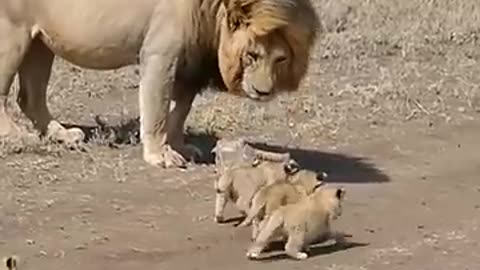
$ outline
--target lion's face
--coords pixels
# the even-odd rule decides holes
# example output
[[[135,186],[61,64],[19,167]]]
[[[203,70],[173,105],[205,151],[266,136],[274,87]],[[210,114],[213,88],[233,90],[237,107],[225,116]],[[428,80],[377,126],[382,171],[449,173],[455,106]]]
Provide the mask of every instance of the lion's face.
[[[306,72],[309,59],[309,55],[315,36],[316,25],[312,23],[301,23],[285,15],[286,11],[278,7],[282,0],[278,0],[277,6],[269,6],[270,2],[230,0],[230,4],[236,2],[229,10],[228,5],[223,20],[220,26],[220,32],[218,54],[220,72],[227,89],[232,93],[260,101],[269,101],[278,94],[287,91],[296,91],[302,78]],[[249,6],[241,6],[243,2],[248,3],[256,3]]]
[[[256,100],[270,100],[279,91],[285,90],[279,82],[279,78],[288,71],[289,63],[291,60],[291,54],[288,45],[279,35],[270,35],[268,36],[254,38],[244,49],[239,60],[241,62],[243,71],[241,79],[241,88],[249,98]]]
[[[283,76],[288,76],[288,71],[291,65],[292,55],[289,47],[287,43],[277,32],[264,36],[256,37],[245,31],[238,31],[230,36],[226,35],[221,39],[219,59],[219,64],[221,72],[227,87],[230,91],[240,95],[245,95],[253,100],[266,101],[270,100],[278,93],[285,90],[285,86],[280,79]]]

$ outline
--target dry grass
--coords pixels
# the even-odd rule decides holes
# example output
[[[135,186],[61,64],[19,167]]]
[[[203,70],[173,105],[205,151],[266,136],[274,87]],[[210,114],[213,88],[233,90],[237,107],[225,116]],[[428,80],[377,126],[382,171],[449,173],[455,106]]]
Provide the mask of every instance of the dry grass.
[[[337,134],[351,132],[352,123],[358,124],[358,120],[365,120],[363,127],[383,125],[393,121],[424,120],[430,124],[436,121],[447,123],[465,118],[465,113],[474,113],[480,110],[480,95],[477,62],[480,58],[478,47],[480,31],[480,2],[471,0],[461,2],[446,0],[437,1],[395,0],[362,1],[356,0],[328,1],[315,1],[319,9],[326,32],[319,41],[309,73],[300,92],[289,97],[282,97],[271,105],[259,106],[252,102],[233,100],[226,97],[218,97],[211,102],[203,101],[204,105],[193,114],[191,125],[206,126],[217,131],[255,132],[269,138],[288,129],[291,143],[305,135],[336,140]]]
[[[480,32],[480,2],[472,0],[459,1],[445,0],[436,1],[398,0],[314,0],[322,19],[325,30],[315,49],[310,70],[299,92],[289,96],[284,96],[268,104],[259,104],[245,99],[240,100],[225,94],[207,92],[196,100],[194,108],[187,122],[191,129],[226,136],[248,135],[259,136],[259,140],[267,140],[275,138],[285,144],[298,144],[311,139],[341,143],[354,133],[355,128],[363,129],[416,120],[428,123],[447,123],[473,117],[480,111],[479,68],[477,63],[480,58],[478,43]],[[124,122],[117,127],[117,136],[112,137],[108,129],[104,129],[94,136],[94,144],[129,143],[137,143],[135,132],[139,127],[128,122],[138,116],[137,106],[138,74],[135,68],[125,68],[114,71],[104,72],[81,70],[58,59],[50,84],[49,101],[53,113],[65,121],[95,125],[94,115],[106,115],[109,121]],[[17,116],[21,116],[12,98],[11,104]],[[22,124],[29,124],[22,116]]]

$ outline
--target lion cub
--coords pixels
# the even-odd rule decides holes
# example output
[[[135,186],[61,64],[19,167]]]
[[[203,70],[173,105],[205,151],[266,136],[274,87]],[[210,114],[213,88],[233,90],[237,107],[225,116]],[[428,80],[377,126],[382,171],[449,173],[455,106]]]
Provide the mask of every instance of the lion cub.
[[[289,182],[284,182],[276,183],[262,187],[258,191],[253,197],[251,206],[248,212],[247,216],[239,226],[240,227],[244,227],[250,225],[253,220],[252,236],[252,240],[255,239],[260,228],[264,226],[264,221],[270,216],[273,211],[284,205],[298,202],[301,199],[314,192],[314,190],[322,185],[327,176],[325,172],[318,173],[308,170],[303,169],[288,177]]]
[[[336,188],[320,187],[311,194],[303,198],[296,203],[285,205],[280,207],[271,214],[267,219],[265,225],[261,228],[257,237],[247,252],[246,256],[251,259],[258,258],[260,254],[266,246],[274,237],[278,236],[287,237],[287,241],[285,245],[285,251],[288,256],[299,260],[306,259],[309,245],[313,241],[321,238],[325,240],[334,239],[338,243],[344,241],[344,237],[349,236],[343,233],[331,230],[331,222],[341,216],[342,212],[342,205],[346,192],[345,188]]]
[[[227,201],[232,201],[240,212],[245,216],[250,208],[251,200],[258,189],[265,185],[286,181],[288,176],[295,174],[299,169],[298,164],[292,159],[282,162],[265,160],[257,158],[251,163],[242,164],[224,171],[220,177],[215,182],[216,197],[215,208],[215,222],[219,223],[224,221],[224,211]]]
[[[6,270],[17,270],[18,261],[19,261],[18,257],[14,256],[11,256],[3,259],[3,263],[2,267],[0,267],[1,270],[5,269]]]

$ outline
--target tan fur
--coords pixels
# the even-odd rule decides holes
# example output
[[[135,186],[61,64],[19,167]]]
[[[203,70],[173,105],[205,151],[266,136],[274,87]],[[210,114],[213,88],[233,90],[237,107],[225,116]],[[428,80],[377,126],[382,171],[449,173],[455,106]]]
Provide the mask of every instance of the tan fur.
[[[231,139],[223,138],[216,142],[215,146],[211,152],[215,154],[215,163],[217,172],[221,174],[230,167],[238,165],[242,163],[252,163],[255,159],[282,162],[286,162],[290,159],[290,155],[288,152],[284,153],[280,153],[262,150],[254,148],[250,145],[247,142],[244,138]]]
[[[274,183],[286,181],[287,177],[297,171],[297,164],[292,160],[288,162],[281,162],[256,159],[253,163],[246,163],[227,169],[215,182],[216,196],[214,222],[223,222],[224,218],[224,210],[227,202],[232,201],[244,216],[250,208],[251,200],[258,189],[265,185],[269,185]]]
[[[285,205],[280,207],[269,216],[254,242],[249,249],[247,253],[247,257],[252,259],[257,258],[269,242],[276,236],[283,236],[288,238],[285,246],[285,250],[288,256],[297,259],[306,259],[309,255],[304,251],[308,251],[309,243],[320,238],[327,240],[334,239],[338,242],[342,242],[347,235],[340,232],[333,231],[331,228],[331,222],[341,216],[342,212],[342,203],[346,191],[342,188],[338,188],[320,187],[313,193],[303,198],[296,203]]]
[[[17,267],[19,262],[19,258],[16,256],[11,256],[3,259],[2,263],[3,263],[0,268],[0,270],[15,270],[19,269]]]
[[[7,135],[15,132],[16,128],[6,111],[5,104],[14,75],[18,73],[20,82],[18,103],[22,111],[32,122],[35,128],[51,139],[72,143],[82,140],[85,136],[80,129],[66,129],[52,117],[47,106],[46,92],[54,57],[58,56],[80,67],[106,70],[139,64],[141,72],[139,91],[140,135],[143,145],[143,159],[152,165],[168,167],[186,166],[186,157],[201,154],[197,148],[184,144],[183,133],[184,123],[196,95],[202,90],[210,86],[259,101],[268,101],[281,92],[297,90],[300,82],[307,70],[310,52],[316,38],[319,20],[309,0],[140,0],[134,2],[130,0],[102,0],[94,1],[54,0],[1,0],[0,8],[0,135]],[[175,102],[174,109],[170,111],[170,102]]]
[[[314,190],[322,185],[324,180],[327,176],[326,173],[320,173],[318,174],[309,170],[301,170],[289,177],[287,182],[276,183],[262,187],[256,192],[252,200],[251,206],[246,217],[238,227],[244,227],[250,225],[253,220],[252,237],[253,241],[256,237],[258,232],[264,225],[264,221],[268,219],[272,212],[281,206],[294,203],[314,192]]]

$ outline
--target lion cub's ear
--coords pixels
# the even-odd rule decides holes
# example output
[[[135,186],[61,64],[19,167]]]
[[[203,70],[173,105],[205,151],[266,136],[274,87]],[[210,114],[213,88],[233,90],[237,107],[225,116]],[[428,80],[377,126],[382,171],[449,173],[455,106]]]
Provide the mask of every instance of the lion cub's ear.
[[[345,196],[346,191],[345,188],[338,188],[336,192],[336,197],[340,200],[342,200]]]
[[[296,173],[300,170],[300,166],[299,165],[295,160],[291,159],[284,165],[284,169],[285,171],[288,175],[292,175]]]
[[[328,176],[329,175],[325,172],[319,172],[321,173],[317,173],[316,178],[316,180],[320,181],[324,181]]]
[[[252,3],[255,1],[249,0],[222,0],[223,3],[226,9],[227,17],[227,22],[229,30],[232,32],[236,30],[242,26],[246,26],[248,23],[249,15]]]
[[[251,165],[253,167],[257,167],[262,161],[260,158],[256,157],[255,157],[252,162]]]

